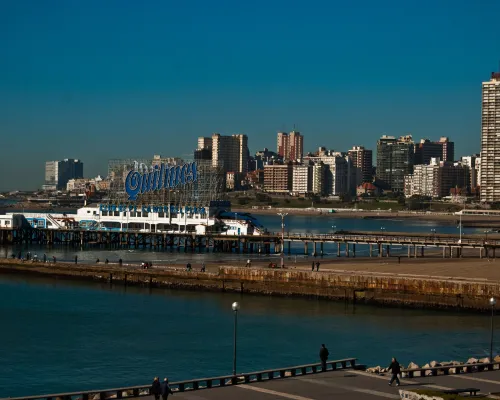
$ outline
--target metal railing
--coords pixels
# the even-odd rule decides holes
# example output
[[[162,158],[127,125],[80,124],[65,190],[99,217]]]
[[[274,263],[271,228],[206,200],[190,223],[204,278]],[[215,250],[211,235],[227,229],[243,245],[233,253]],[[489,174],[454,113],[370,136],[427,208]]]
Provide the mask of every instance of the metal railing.
[[[308,364],[289,367],[265,370],[239,374],[172,382],[169,385],[173,392],[181,392],[213,388],[222,387],[229,385],[245,384],[264,381],[318,373],[356,367],[356,358],[348,358],[346,359],[326,361],[326,370],[324,371],[320,363]],[[98,394],[101,400],[109,398],[133,398],[146,396],[150,396],[151,384],[101,390],[94,390],[42,395],[8,398],[10,400],[68,400],[79,399],[84,400],[95,399]]]

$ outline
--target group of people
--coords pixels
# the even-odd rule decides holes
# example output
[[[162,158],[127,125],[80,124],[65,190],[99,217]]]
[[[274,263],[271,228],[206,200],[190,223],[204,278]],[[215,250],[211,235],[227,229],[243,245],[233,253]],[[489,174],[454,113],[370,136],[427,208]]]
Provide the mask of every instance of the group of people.
[[[389,386],[392,386],[393,383],[396,382],[396,386],[400,386],[400,381],[398,377],[401,373],[401,367],[399,363],[395,357],[393,357],[389,366],[388,370],[391,374],[391,378],[389,382]],[[329,356],[329,352],[325,345],[326,344],[322,344],[319,352],[319,356],[321,363],[322,371],[327,371],[327,361]]]
[[[319,261],[314,262],[313,260],[312,265],[312,271],[314,271],[315,270],[315,266],[316,267],[316,271],[319,271],[320,263]]]
[[[168,382],[168,378],[164,378],[164,380],[161,384],[158,377],[155,377],[153,381],[152,386],[150,391],[152,395],[154,395],[155,400],[159,400],[161,394],[162,400],[166,400],[170,394],[174,395],[173,394]]]

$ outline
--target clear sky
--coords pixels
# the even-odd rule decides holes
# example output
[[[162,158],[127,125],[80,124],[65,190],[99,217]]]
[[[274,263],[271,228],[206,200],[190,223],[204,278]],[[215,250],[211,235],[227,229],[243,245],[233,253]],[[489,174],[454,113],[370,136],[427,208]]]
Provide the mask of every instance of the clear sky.
[[[107,173],[107,159],[147,156],[182,156],[195,150],[197,137],[218,132],[222,134],[247,133],[251,152],[267,147],[275,151],[277,130],[298,128],[304,135],[306,152],[322,146],[342,151],[359,144],[372,149],[382,133],[393,135],[412,133],[417,140],[425,136],[434,140],[445,134],[456,142],[456,156],[480,151],[481,84],[500,63],[499,0],[357,0],[297,1],[289,0],[215,1],[197,0],[174,1],[86,0],[5,0],[0,2],[0,190],[35,189],[43,183],[45,160],[76,158],[83,159],[85,176]]]

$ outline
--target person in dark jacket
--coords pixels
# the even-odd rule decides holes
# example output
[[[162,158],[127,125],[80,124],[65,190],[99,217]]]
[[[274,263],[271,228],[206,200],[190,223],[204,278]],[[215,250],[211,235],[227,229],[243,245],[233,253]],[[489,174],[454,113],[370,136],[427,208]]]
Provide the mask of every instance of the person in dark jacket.
[[[313,260],[312,265],[312,271],[314,271],[315,267],[315,263]]]
[[[173,395],[173,393],[168,383],[168,378],[164,378],[164,380],[161,385],[161,390],[162,400],[167,400],[167,399],[170,393],[171,394]]]
[[[401,372],[401,368],[400,365],[397,360],[393,357],[390,365],[388,368],[392,375],[390,380],[389,383],[390,387],[395,380],[396,382],[396,386],[400,386],[400,382],[398,376]]]
[[[325,344],[322,344],[320,350],[319,355],[321,362],[323,372],[324,371],[326,371],[326,363],[329,355],[329,351],[328,350],[325,346]]]
[[[150,392],[153,396],[154,395],[155,400],[159,400],[159,399],[161,392],[161,386],[158,377],[155,377],[151,387]]]

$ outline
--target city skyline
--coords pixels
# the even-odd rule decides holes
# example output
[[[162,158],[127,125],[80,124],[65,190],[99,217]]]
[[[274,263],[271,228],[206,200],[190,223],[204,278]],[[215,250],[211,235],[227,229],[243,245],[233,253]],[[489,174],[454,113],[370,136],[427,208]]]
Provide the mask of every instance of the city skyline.
[[[75,158],[85,161],[87,176],[105,175],[108,159],[146,156],[155,153],[182,157],[193,152],[198,136],[243,134],[247,135],[251,154],[264,147],[275,150],[276,132],[298,130],[305,136],[304,154],[321,146],[344,152],[356,145],[374,150],[381,135],[401,136],[410,133],[416,138],[438,139],[446,135],[454,141],[456,158],[479,152],[481,133],[481,85],[498,67],[500,40],[495,31],[495,17],[500,11],[499,2],[485,1],[480,4],[452,2],[405,4],[390,1],[381,6],[365,0],[355,6],[335,1],[304,9],[290,5],[255,3],[251,10],[242,4],[220,3],[213,5],[197,2],[189,6],[170,2],[145,5],[108,3],[105,8],[96,2],[68,4],[62,7],[25,1],[0,5],[0,14],[4,19],[0,42],[6,62],[0,66],[0,129],[3,148],[8,149],[0,160],[0,190],[32,190],[40,187],[45,160]],[[294,60],[288,63],[276,62],[287,57]],[[22,164],[18,162],[20,152],[26,156]]]

